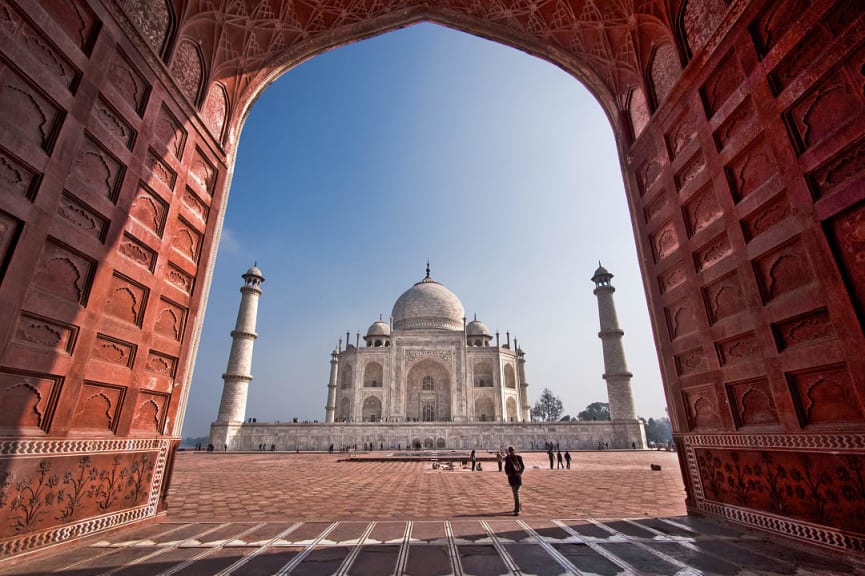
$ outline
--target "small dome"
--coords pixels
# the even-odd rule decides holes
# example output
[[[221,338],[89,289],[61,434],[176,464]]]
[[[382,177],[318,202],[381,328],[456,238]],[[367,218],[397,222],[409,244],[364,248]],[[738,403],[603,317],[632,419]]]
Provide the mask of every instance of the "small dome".
[[[368,339],[370,337],[381,336],[391,336],[391,330],[389,324],[381,320],[380,320],[373,323],[369,328],[366,335]]]
[[[610,275],[609,271],[605,268],[599,263],[599,266],[594,273],[593,277],[595,276],[606,275]]]
[[[464,308],[457,296],[441,284],[428,277],[418,282],[400,296],[394,305],[392,315],[394,322],[394,328],[398,330],[429,329],[462,330],[464,325]]]
[[[248,269],[244,275],[245,276],[255,276],[262,277],[263,279],[263,275],[260,269],[255,265]]]
[[[490,332],[487,326],[481,321],[477,320],[473,320],[473,321],[467,324],[466,331],[468,336],[491,336]]]

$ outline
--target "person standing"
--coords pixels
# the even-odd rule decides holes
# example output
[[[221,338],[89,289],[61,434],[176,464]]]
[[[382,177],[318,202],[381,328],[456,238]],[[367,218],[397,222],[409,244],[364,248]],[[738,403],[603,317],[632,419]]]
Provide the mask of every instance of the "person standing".
[[[557,469],[564,469],[563,458],[562,452],[559,449],[557,452]]]
[[[519,497],[519,491],[522,484],[521,478],[525,468],[523,460],[521,456],[517,455],[513,446],[509,446],[507,450],[507,455],[505,458],[505,472],[507,476],[509,484],[512,490],[514,499],[514,510],[513,514],[516,516],[520,514],[521,510],[521,505]]]
[[[470,455],[471,467],[471,471],[475,471],[477,459],[476,456],[476,451],[472,450]]]
[[[500,473],[503,469],[503,456],[501,450],[499,450],[501,449],[497,450],[496,457],[498,466],[498,470]]]
[[[550,443],[547,452],[549,461],[550,469],[554,469],[554,456],[553,445],[554,444]]]
[[[566,462],[566,468],[569,470],[571,466],[571,457],[570,452],[566,450],[564,457]]]

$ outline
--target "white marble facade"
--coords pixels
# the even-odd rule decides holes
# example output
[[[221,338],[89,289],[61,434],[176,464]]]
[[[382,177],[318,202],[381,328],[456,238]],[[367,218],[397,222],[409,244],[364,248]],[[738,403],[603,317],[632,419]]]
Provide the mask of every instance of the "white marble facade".
[[[467,323],[462,303],[451,291],[431,278],[427,267],[427,276],[403,293],[395,303],[390,321],[375,321],[364,336],[356,335],[354,344],[339,345],[332,355],[325,421],[329,423],[388,422],[522,422],[530,420],[528,385],[525,378],[525,354],[508,335],[503,343],[498,334],[492,335],[484,323],[475,319]]]

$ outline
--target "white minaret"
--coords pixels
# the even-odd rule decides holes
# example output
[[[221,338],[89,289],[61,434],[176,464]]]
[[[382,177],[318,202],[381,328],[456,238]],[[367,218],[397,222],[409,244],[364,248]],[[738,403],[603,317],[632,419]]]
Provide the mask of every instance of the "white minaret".
[[[622,342],[623,332],[619,326],[613,296],[615,289],[611,284],[612,275],[600,263],[592,278],[595,285],[594,293],[598,299],[600,326],[599,338],[602,340],[605,372],[603,376],[607,384],[611,420],[636,420],[636,414],[630,382],[633,375],[627,368]]]
[[[331,368],[328,386],[328,392],[326,408],[326,415],[325,422],[332,423],[335,421],[335,414],[336,392],[338,373],[338,351],[334,350],[331,355]]]
[[[226,371],[222,376],[224,383],[218,416],[216,424],[244,423],[249,384],[252,380],[251,367],[254,341],[258,337],[255,332],[259,297],[262,293],[261,285],[265,280],[259,268],[255,265],[242,275],[245,284],[240,289],[242,296],[235,327],[231,334],[233,340]]]

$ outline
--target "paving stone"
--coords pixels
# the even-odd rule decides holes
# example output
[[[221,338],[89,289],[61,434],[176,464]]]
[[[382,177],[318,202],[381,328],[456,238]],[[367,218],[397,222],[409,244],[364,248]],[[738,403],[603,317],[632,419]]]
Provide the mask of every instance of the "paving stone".
[[[405,573],[406,576],[445,576],[453,573],[447,546],[443,545],[426,545],[422,546],[411,546],[406,564]]]
[[[324,546],[313,549],[289,574],[299,576],[328,576],[335,573],[351,549],[350,547],[334,546]]]
[[[519,544],[504,544],[504,548],[522,573],[540,576],[555,576],[568,573],[566,569],[555,561],[544,548],[535,545]]]
[[[556,544],[552,546],[577,568],[583,572],[605,576],[614,576],[625,572],[622,568],[597,552],[587,545],[583,544]]]
[[[627,542],[623,543],[609,543],[599,545],[614,556],[623,560],[632,566],[638,571],[646,575],[655,574],[664,576],[676,573],[679,570],[674,565],[667,562],[632,543]]]
[[[457,547],[459,557],[464,576],[498,576],[512,573],[505,564],[495,547],[491,545],[486,546],[482,545],[463,545]]]
[[[216,550],[175,573],[173,576],[211,576],[235,563],[244,556],[254,551],[254,548],[236,548],[224,548]]]
[[[303,547],[282,547],[278,548],[269,548],[252,558],[247,562],[231,572],[232,576],[269,576],[276,573],[294,559],[297,555],[303,551]]]
[[[394,574],[397,568],[396,564],[399,556],[400,548],[397,546],[366,546],[358,553],[357,557],[349,569],[350,576],[388,576]]]

